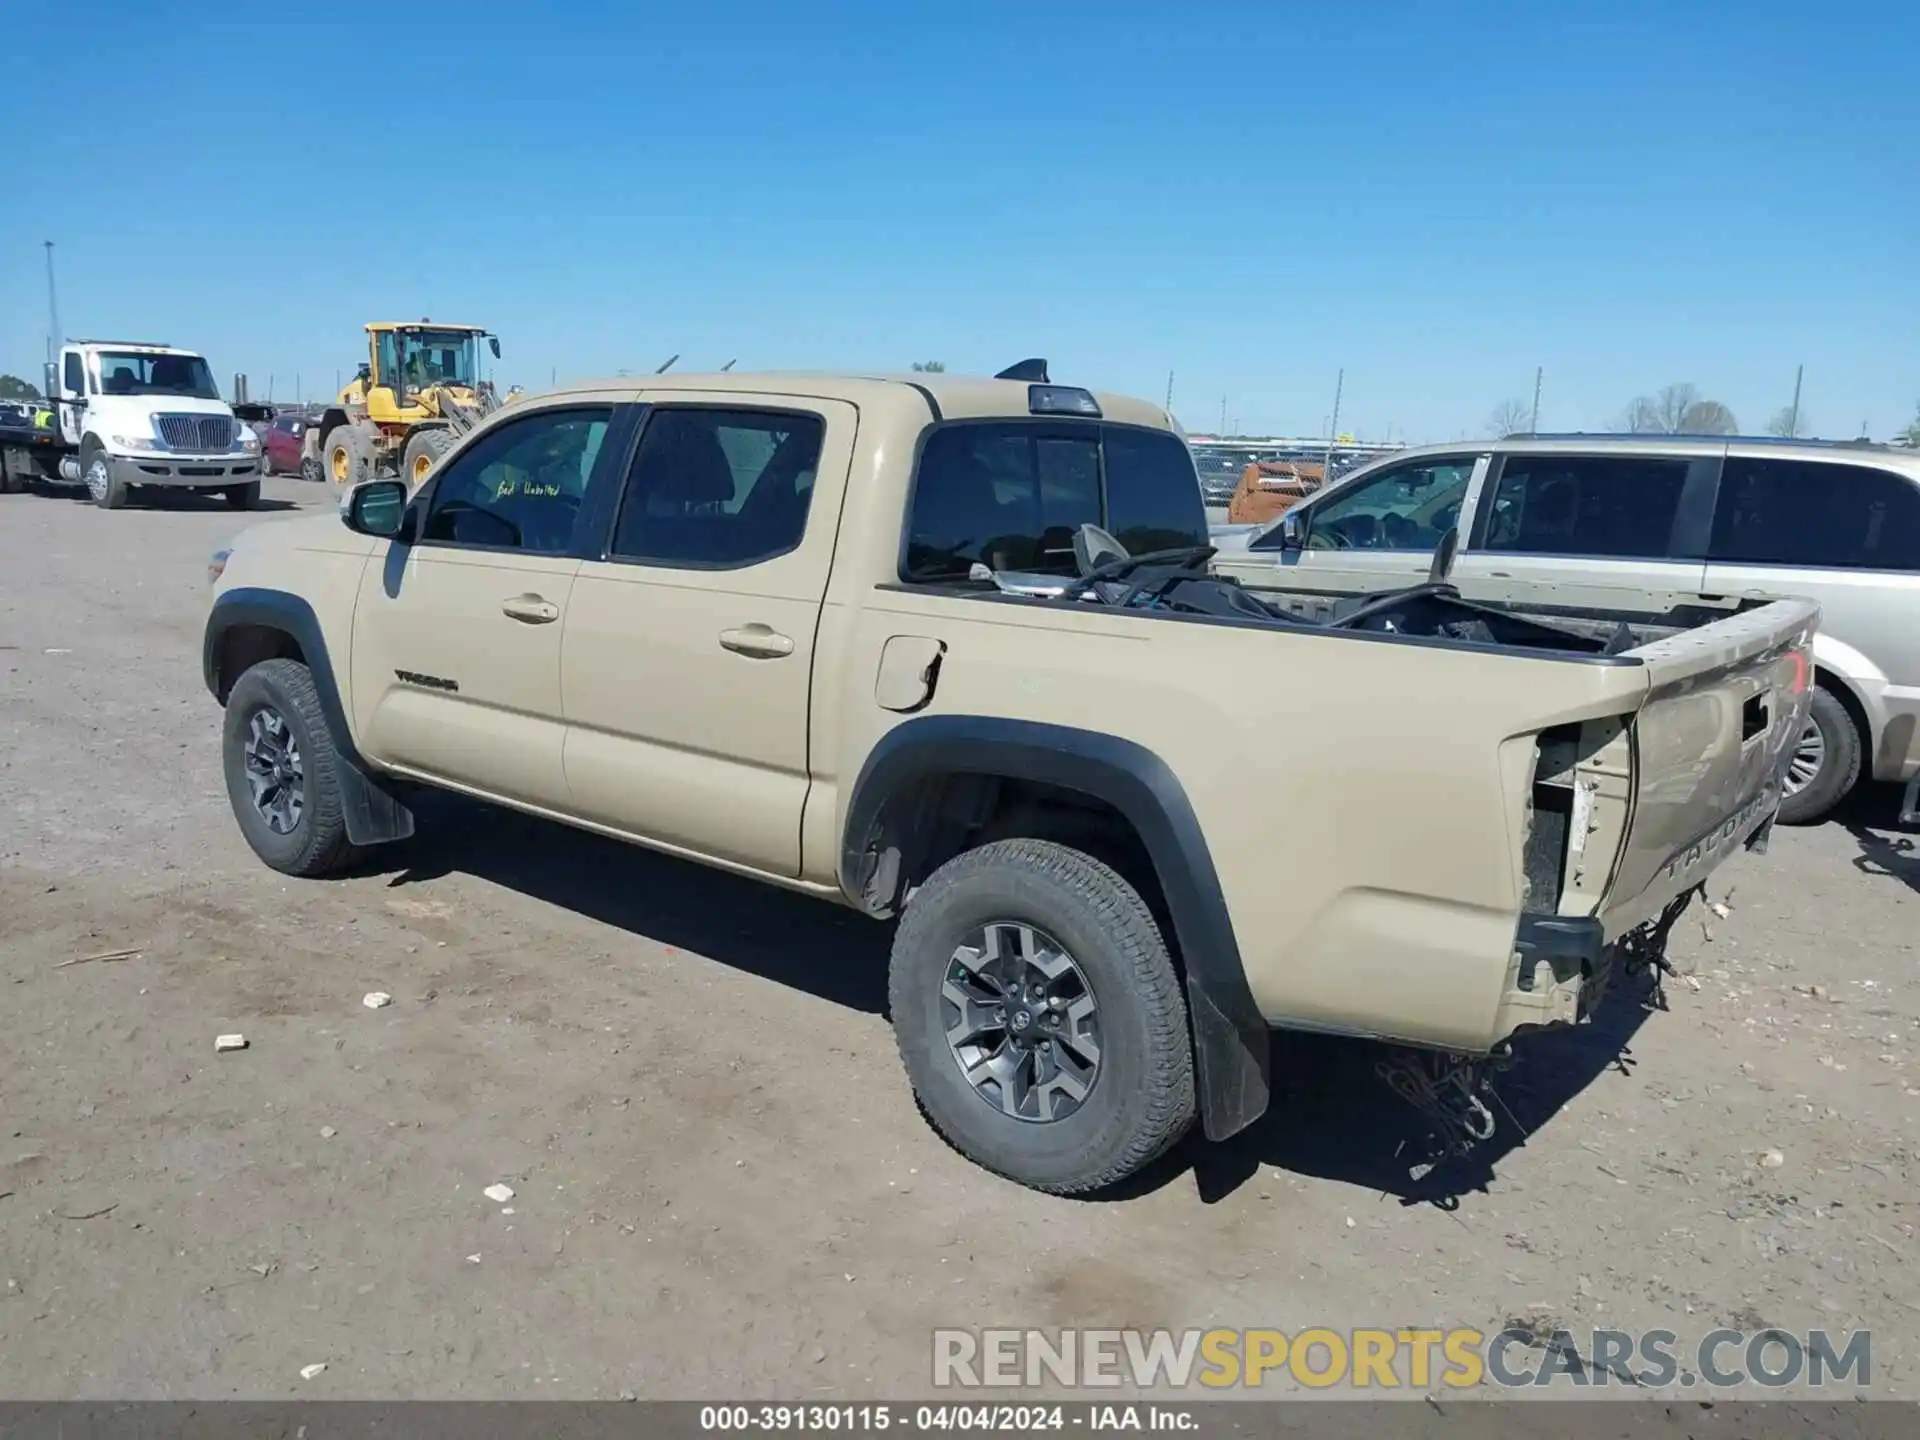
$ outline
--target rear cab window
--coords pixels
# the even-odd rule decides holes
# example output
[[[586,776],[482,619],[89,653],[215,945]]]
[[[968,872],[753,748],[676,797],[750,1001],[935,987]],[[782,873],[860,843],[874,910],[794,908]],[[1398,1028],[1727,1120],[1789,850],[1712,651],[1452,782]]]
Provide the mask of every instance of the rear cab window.
[[[1074,575],[1073,536],[1083,524],[1104,527],[1132,554],[1207,545],[1207,522],[1191,453],[1176,434],[1104,422],[1011,419],[951,422],[932,429],[922,447],[911,495],[901,567],[902,580],[917,583],[965,581],[976,563],[1002,570]]]

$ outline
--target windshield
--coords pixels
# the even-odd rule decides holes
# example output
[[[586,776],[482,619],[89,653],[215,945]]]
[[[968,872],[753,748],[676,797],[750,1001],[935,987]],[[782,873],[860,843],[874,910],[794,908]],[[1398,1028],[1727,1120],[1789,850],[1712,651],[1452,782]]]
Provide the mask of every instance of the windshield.
[[[402,376],[409,388],[420,389],[440,384],[474,388],[478,379],[477,336],[471,332],[415,328],[398,332],[398,344]]]
[[[105,351],[98,354],[100,393],[107,395],[164,395],[216,400],[220,398],[208,365],[202,357],[192,355]]]

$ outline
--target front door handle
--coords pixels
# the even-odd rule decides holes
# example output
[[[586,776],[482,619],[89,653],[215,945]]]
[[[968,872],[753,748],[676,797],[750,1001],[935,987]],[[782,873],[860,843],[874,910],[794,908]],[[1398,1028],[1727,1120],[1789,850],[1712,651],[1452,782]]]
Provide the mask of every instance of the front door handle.
[[[502,602],[502,611],[509,617],[527,624],[547,624],[559,619],[559,607],[536,594],[529,593],[510,598]]]
[[[754,658],[779,658],[793,654],[794,642],[790,637],[774,631],[764,624],[755,623],[742,628],[725,630],[720,633],[719,642],[723,648]]]

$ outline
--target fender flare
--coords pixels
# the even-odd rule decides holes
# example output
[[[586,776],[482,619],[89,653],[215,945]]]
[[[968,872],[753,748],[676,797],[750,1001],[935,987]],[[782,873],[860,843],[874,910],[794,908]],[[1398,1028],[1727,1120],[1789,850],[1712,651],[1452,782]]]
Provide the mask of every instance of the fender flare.
[[[390,784],[367,764],[354,744],[321,628],[311,606],[299,596],[266,588],[236,587],[215,597],[203,634],[203,678],[209,691],[223,706],[237,676],[222,675],[220,662],[226,635],[239,626],[277,630],[292,639],[309,671],[327,724],[333,736],[348,839],[357,845],[370,845],[408,838],[414,833],[414,817]]]
[[[1184,965],[1204,1131],[1211,1141],[1237,1134],[1266,1111],[1271,1093],[1270,1031],[1252,995],[1215,867],[1199,823],[1181,783],[1159,756],[1134,742],[1098,732],[996,717],[941,715],[908,719],[886,733],[866,759],[849,798],[838,869],[842,891],[859,905],[877,868],[887,862],[876,847],[888,802],[929,777],[967,775],[1025,780],[1077,791],[1108,803],[1131,824],[1147,850],[1170,911]],[[870,900],[861,907],[882,914]]]

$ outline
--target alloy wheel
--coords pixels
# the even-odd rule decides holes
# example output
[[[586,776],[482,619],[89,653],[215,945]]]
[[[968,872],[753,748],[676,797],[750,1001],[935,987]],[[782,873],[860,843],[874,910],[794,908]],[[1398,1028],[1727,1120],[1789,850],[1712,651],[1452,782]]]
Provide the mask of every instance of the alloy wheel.
[[[1817,724],[1810,722],[1789,760],[1783,783],[1784,794],[1789,797],[1798,794],[1814,781],[1825,763],[1826,749],[1824,738]]]
[[[251,715],[244,750],[246,776],[253,804],[274,834],[288,835],[297,827],[305,810],[304,773],[297,740],[283,716],[271,707],[263,706]]]
[[[1014,920],[997,920],[976,929],[953,951],[941,989],[941,1021],[949,1051],[967,1083],[988,1105],[1012,1118],[1037,1124],[1063,1120],[1081,1108],[1097,1082],[1101,1064],[1100,1026],[1097,1002],[1083,972],[1065,948],[1044,931]]]

